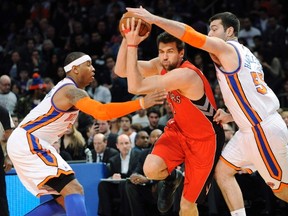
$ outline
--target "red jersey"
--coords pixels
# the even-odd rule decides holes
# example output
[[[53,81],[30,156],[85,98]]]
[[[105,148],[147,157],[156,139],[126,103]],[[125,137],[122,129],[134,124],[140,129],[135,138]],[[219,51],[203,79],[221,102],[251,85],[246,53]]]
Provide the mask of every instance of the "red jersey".
[[[167,97],[169,103],[174,115],[173,119],[176,123],[179,129],[183,135],[195,139],[203,139],[208,136],[215,135],[215,128],[220,126],[213,122],[213,117],[217,109],[213,93],[209,83],[201,71],[188,61],[184,61],[180,67],[181,68],[190,68],[192,73],[196,72],[202,80],[204,85],[204,94],[202,98],[197,101],[193,101],[179,93],[179,91],[177,90],[170,91]],[[168,72],[164,68],[161,72],[161,76],[162,75]]]

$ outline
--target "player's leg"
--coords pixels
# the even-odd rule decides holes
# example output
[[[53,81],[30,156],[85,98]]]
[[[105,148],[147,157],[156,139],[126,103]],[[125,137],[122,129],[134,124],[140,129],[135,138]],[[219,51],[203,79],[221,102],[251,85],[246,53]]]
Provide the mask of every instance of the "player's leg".
[[[166,163],[165,162],[160,156],[152,154],[149,154],[146,158],[143,168],[145,174],[147,178],[155,180],[162,180],[166,178],[169,174]]]
[[[242,193],[240,188],[237,182],[235,177],[236,171],[221,160],[219,160],[215,171],[215,178],[224,198],[229,209],[231,213],[233,216],[232,212],[238,211],[242,212],[244,209],[244,213],[240,214],[236,214],[240,216],[245,215],[244,203]]]
[[[189,201],[182,196],[181,200],[181,204],[180,204],[181,206],[179,214],[179,216],[198,216],[199,214],[197,206],[197,204]]]
[[[67,216],[76,216],[80,215],[82,216],[86,216],[87,214],[85,203],[84,193],[83,188],[76,178],[75,180],[75,178],[73,174],[71,175],[65,175],[59,178],[54,178],[47,182],[47,186],[48,185],[53,188],[57,191],[59,191],[61,195],[64,199],[64,204]],[[60,205],[63,205],[63,200],[59,199],[57,200]]]
[[[39,215],[43,216],[47,216],[56,215],[56,214],[60,216],[62,215],[66,215],[65,210],[61,205],[59,205],[55,199],[52,199],[39,205],[32,210],[26,214],[24,215],[27,216],[39,216]]]
[[[240,188],[236,180],[235,175],[237,173],[236,169],[240,169],[240,165],[243,160],[241,152],[239,148],[244,145],[245,141],[240,131],[237,131],[233,137],[224,148],[222,152],[222,157],[218,162],[215,169],[215,178],[227,205],[232,215],[246,216],[244,205],[244,202],[242,193]]]
[[[157,141],[154,145],[152,153],[148,155],[145,161],[143,169],[146,176],[151,179],[158,180],[164,180],[161,188],[159,189],[157,205],[160,212],[164,213],[168,211],[172,207],[174,200],[174,195],[177,188],[183,180],[183,176],[181,171],[174,169],[179,165],[183,163],[184,157],[184,153],[182,150],[180,142],[181,138],[181,134],[174,129],[175,125],[169,124],[165,131]]]

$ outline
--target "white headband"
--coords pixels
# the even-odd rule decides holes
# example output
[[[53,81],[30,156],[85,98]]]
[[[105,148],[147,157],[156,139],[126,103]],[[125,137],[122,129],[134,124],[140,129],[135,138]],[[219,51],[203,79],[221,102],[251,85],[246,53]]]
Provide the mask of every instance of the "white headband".
[[[79,58],[73,61],[69,64],[64,67],[64,71],[67,73],[68,72],[72,69],[73,66],[77,66],[87,61],[91,61],[91,60],[90,56],[86,55],[85,55],[83,56],[82,56]]]

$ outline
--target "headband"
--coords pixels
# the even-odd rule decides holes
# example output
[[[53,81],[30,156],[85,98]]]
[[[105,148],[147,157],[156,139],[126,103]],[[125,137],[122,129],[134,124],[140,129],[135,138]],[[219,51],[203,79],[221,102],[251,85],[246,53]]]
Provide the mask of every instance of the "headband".
[[[91,60],[90,56],[86,55],[84,55],[79,58],[73,61],[64,67],[64,71],[67,73],[68,72],[72,69],[73,66],[77,66],[87,61],[91,61]]]

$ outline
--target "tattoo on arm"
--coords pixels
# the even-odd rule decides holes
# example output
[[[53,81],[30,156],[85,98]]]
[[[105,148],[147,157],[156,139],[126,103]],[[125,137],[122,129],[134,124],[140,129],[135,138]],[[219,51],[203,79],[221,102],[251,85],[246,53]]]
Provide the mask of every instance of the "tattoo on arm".
[[[78,88],[73,88],[69,89],[66,93],[66,94],[69,99],[71,103],[71,104],[75,105],[79,99],[80,100],[82,98],[86,97],[89,95],[86,93],[87,92],[83,90]]]

